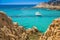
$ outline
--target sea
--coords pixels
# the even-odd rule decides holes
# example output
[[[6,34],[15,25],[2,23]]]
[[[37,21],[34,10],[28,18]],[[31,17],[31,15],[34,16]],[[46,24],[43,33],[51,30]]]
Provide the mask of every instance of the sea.
[[[0,11],[6,12],[5,13],[7,16],[11,17],[11,18],[13,22],[17,22],[19,26],[22,26],[26,29],[33,28],[34,25],[39,31],[43,33],[48,29],[50,24],[51,24],[53,20],[60,17],[60,10],[53,10],[45,8],[34,8],[35,5],[0,5]],[[37,15],[36,16],[36,14],[37,14]],[[40,14],[42,15],[39,15]]]

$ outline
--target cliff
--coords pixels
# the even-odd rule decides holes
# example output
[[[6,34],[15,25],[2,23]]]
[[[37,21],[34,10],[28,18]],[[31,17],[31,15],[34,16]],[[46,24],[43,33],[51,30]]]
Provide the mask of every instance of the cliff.
[[[33,28],[29,29],[26,30],[23,26],[19,26],[17,22],[12,22],[11,18],[8,17],[4,12],[0,12],[0,40],[60,40],[60,18],[58,18],[54,20],[53,21],[50,25],[46,32],[43,34],[39,31],[37,29],[34,25]]]

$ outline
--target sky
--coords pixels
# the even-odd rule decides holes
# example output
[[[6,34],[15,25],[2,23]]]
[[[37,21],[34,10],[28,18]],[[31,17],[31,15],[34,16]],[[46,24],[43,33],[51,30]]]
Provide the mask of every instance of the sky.
[[[47,2],[49,0],[0,0],[0,4],[37,4],[41,2]]]

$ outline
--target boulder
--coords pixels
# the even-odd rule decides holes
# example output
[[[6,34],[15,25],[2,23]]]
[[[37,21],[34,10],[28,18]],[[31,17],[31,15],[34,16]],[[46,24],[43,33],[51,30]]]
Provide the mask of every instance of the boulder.
[[[8,28],[13,26],[13,24],[10,18],[8,18],[7,14],[6,16],[4,12],[0,12],[0,27],[2,27],[7,26]]]

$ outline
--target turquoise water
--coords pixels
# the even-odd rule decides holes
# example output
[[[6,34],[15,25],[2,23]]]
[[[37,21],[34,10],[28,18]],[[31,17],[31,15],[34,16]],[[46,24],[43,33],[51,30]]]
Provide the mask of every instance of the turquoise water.
[[[4,11],[8,16],[22,16],[20,17],[11,17],[13,22],[18,22],[18,24],[24,26],[24,28],[28,29],[29,28],[33,28],[31,27],[36,26],[39,31],[44,32],[45,32],[54,19],[59,18],[60,16],[60,10],[55,10],[43,9],[33,8],[29,9],[31,8],[27,9],[23,9],[25,8],[20,9],[14,8],[11,9],[10,7],[10,9],[6,8],[4,9],[0,9],[0,11]],[[35,13],[38,12],[42,14],[42,16],[36,16]]]

